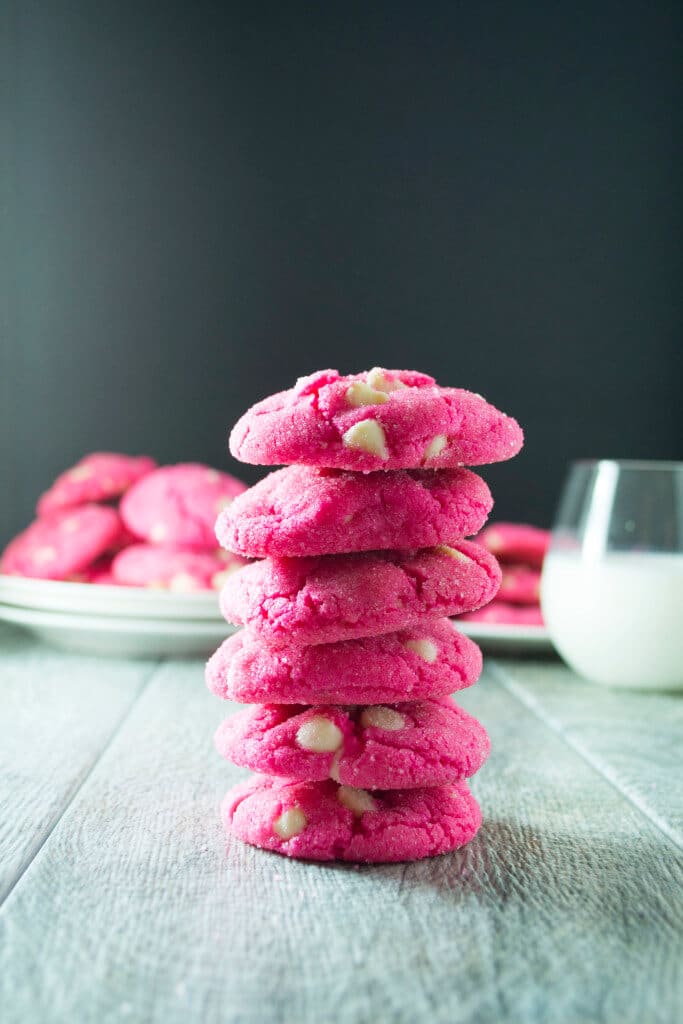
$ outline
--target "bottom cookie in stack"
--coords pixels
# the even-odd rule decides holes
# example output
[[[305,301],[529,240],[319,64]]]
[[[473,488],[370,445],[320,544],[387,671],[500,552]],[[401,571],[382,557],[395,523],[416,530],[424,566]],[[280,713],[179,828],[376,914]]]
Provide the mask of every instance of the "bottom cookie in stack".
[[[292,857],[317,861],[392,862],[418,859],[445,853],[464,845],[474,837],[481,823],[481,810],[464,782],[425,788],[369,791],[339,784],[334,781],[303,782],[257,775],[232,789],[223,800],[222,815],[226,829],[245,842]]]

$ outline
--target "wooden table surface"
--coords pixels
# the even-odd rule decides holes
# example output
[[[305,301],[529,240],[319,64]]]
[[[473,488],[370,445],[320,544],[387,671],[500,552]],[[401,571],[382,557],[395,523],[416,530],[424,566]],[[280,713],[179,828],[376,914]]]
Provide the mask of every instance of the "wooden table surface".
[[[602,690],[582,682],[555,660],[488,660],[479,685],[462,695],[462,704],[484,722],[492,737],[492,755],[472,785],[484,809],[484,824],[476,840],[461,852],[418,863],[382,866],[318,865],[285,860],[224,839],[217,814],[224,789],[244,774],[215,755],[211,736],[223,716],[236,710],[207,693],[200,661],[115,661],[62,653],[34,643],[26,634],[2,626],[0,633],[0,1016],[3,1024],[108,1022],[354,1024],[402,1022],[670,1022],[683,1020],[683,697]]]

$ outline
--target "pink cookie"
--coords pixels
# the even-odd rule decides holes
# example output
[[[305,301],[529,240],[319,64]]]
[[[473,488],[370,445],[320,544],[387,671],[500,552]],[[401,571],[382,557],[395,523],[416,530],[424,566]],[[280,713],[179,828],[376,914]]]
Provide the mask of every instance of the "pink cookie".
[[[114,556],[111,554],[105,554],[99,558],[89,566],[80,572],[72,574],[68,578],[69,582],[92,583],[114,585],[116,581],[114,579],[111,572],[111,568]]]
[[[504,625],[529,626],[543,626],[544,623],[540,607],[531,605],[519,605],[500,600],[494,600],[487,606],[460,616],[459,620],[474,622]]]
[[[235,787],[226,795],[221,809],[226,829],[245,842],[292,857],[321,861],[393,862],[418,859],[448,852],[464,845],[474,837],[481,824],[481,811],[465,782],[436,787],[402,790],[379,790],[372,793],[333,782],[301,782],[256,776]]]
[[[216,734],[216,747],[221,755],[236,764],[266,774],[304,781],[320,781],[331,778],[344,785],[373,789],[410,788],[441,785],[461,780],[474,774],[486,760],[490,746],[487,733],[477,721],[447,697],[437,701],[418,701],[350,708],[332,705],[303,708],[298,705],[266,704],[247,709],[223,722]]]
[[[125,523],[133,534],[149,543],[211,549],[216,547],[214,527],[217,514],[239,494],[246,490],[246,485],[230,475],[200,464],[188,463],[162,467],[151,473],[128,491],[121,503],[121,514]]]
[[[243,564],[242,560],[226,553],[198,551],[142,544],[137,544],[124,549],[115,556],[112,565],[112,574],[116,582],[123,585],[168,589],[177,592],[188,592],[205,589],[219,589],[233,572]]]
[[[225,548],[252,557],[318,555],[392,548],[413,549],[451,543],[477,532],[483,524],[492,506],[491,494],[483,480],[467,469],[382,472],[363,474],[298,466],[292,466],[272,473],[234,501],[218,518],[215,535]]]
[[[134,457],[116,453],[99,452],[87,455],[74,466],[60,475],[49,489],[42,495],[37,504],[37,514],[41,519],[58,510],[91,502],[108,501],[118,498],[133,484],[153,470],[157,464],[147,456]]]
[[[292,704],[340,703],[369,704],[439,697],[473,685],[481,674],[482,656],[477,645],[457,631],[447,618],[425,618],[402,632],[303,648],[269,648],[246,629],[228,638],[209,660],[205,671],[208,688],[218,696],[244,703],[266,702]]]
[[[503,563],[523,563],[534,568],[540,569],[549,545],[551,536],[550,531],[526,524],[499,522],[486,527],[475,539]]]
[[[369,636],[402,629],[424,616],[454,615],[486,604],[498,591],[500,570],[496,560],[479,545],[460,540],[455,545],[424,549],[417,552],[378,552],[295,559],[270,558],[247,566],[229,579],[221,592],[221,610],[227,621],[248,626],[272,645],[308,645]]]
[[[522,447],[523,435],[518,423],[486,402],[481,396],[461,389],[439,387],[431,376],[412,371],[390,371],[376,368],[368,372],[343,377],[335,370],[323,370],[298,380],[294,388],[262,400],[245,413],[233,428],[230,438],[230,452],[241,461],[263,465],[302,464],[358,471],[431,468],[450,468],[496,462],[513,457]]]
[[[68,508],[57,511],[47,517],[36,520],[24,531],[12,540],[5,550],[0,561],[0,571],[9,574],[48,579],[64,579],[85,569],[116,542],[122,531],[120,518],[114,509],[94,504],[89,504],[74,508]]]
[[[540,586],[541,574],[540,570],[521,565],[504,564],[502,570],[501,585],[497,596],[503,601],[523,605],[538,605],[540,600]]]

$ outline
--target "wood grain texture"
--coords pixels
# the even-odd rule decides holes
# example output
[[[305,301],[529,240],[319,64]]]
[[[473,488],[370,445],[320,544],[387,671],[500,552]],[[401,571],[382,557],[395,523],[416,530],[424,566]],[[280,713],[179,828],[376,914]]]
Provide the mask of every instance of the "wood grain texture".
[[[507,660],[493,663],[491,669],[497,680],[561,736],[656,824],[683,851],[683,699],[681,694],[612,689],[592,684],[581,679],[559,661],[536,662]]]
[[[143,662],[105,661],[89,657],[67,656],[35,643],[26,633],[0,625],[0,903],[28,865],[136,697],[153,668]]]
[[[682,998],[683,859],[674,845],[560,736],[490,674],[461,700],[491,731],[494,752],[473,785],[485,810],[485,823],[476,841],[460,852],[420,863],[372,867],[302,864],[223,840],[217,810],[224,788],[244,773],[219,760],[212,747],[212,731],[229,708],[205,692],[198,663],[167,663],[155,676],[7,902],[0,918],[3,1024],[94,1022],[282,1024],[546,1021],[670,1022]]]

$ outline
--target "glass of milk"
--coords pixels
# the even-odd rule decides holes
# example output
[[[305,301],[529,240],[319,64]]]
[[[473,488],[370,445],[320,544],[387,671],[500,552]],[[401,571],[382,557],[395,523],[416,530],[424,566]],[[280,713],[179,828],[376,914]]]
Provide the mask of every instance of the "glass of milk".
[[[541,585],[541,605],[546,626],[558,651],[574,670],[593,682],[613,686],[683,690],[683,462],[614,461],[602,460],[573,462],[564,487],[549,551],[544,562]]]

